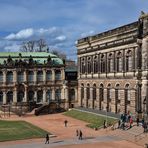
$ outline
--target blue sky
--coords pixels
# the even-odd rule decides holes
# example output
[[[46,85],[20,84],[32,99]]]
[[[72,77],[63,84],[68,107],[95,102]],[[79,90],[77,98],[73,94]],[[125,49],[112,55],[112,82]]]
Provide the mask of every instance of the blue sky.
[[[137,20],[140,14],[141,10],[148,12],[148,0],[0,0],[0,51],[18,51],[22,42],[33,39],[36,40],[41,38],[45,39],[51,49],[58,49],[67,54],[70,59],[76,59],[76,50],[75,43],[77,39],[90,35],[96,34],[113,28],[133,22]]]

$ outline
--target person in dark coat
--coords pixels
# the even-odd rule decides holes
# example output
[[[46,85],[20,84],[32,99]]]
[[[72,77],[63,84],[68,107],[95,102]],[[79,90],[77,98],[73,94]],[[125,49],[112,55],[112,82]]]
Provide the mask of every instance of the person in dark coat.
[[[139,126],[139,117],[137,117],[136,122],[137,122],[137,126]]]
[[[68,121],[66,119],[64,122],[65,127],[67,127],[67,125]]]
[[[82,139],[83,134],[81,130],[79,132],[79,140],[83,140]]]
[[[49,144],[49,136],[50,135],[46,134],[46,140],[45,144]]]

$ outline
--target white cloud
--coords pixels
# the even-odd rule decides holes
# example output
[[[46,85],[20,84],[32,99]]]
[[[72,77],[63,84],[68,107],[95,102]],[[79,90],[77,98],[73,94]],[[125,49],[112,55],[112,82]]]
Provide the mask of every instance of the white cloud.
[[[10,52],[14,52],[19,51],[20,47],[20,45],[15,43],[8,46],[5,46],[4,49],[5,51]]]
[[[17,33],[16,34],[12,33],[9,35],[5,37],[5,39],[10,40],[17,40],[26,39],[30,37],[34,34],[34,30],[31,28],[26,29],[22,30]]]
[[[62,41],[66,40],[66,36],[62,35],[57,37],[56,36],[56,40]]]

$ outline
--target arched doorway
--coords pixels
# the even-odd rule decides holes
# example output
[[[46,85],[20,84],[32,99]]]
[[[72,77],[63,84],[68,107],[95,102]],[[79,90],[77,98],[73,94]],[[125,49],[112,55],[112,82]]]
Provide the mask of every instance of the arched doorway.
[[[3,102],[3,93],[4,92],[0,91],[0,104],[4,103]]]
[[[23,102],[24,94],[24,92],[23,91],[19,91],[17,95],[17,102]]]
[[[93,93],[92,91],[93,95],[93,97],[92,100],[93,98],[92,103],[92,107],[94,110],[95,106],[96,94],[96,84],[94,84],[93,87]]]
[[[10,91],[8,92],[7,93],[7,103],[12,103],[13,101],[13,93],[14,92]]]
[[[29,91],[28,93],[28,97],[29,101],[30,102],[34,101],[34,92],[33,91]]]
[[[110,105],[111,101],[111,84],[108,84],[107,89],[107,106],[106,110],[109,111],[111,111]]]
[[[69,89],[69,107],[72,108],[73,108],[73,105],[75,101],[75,90],[73,89]]]
[[[52,99],[52,90],[48,90],[46,93],[47,101],[48,102],[50,103]]]
[[[43,91],[41,90],[40,89],[37,93],[37,102],[39,103],[43,101]]]
[[[86,106],[88,109],[88,102],[90,98],[90,85],[88,83],[87,86],[86,91],[87,89],[86,94]]]
[[[81,84],[81,99],[80,106],[83,107],[84,94],[84,84]]]
[[[99,100],[99,110],[103,109],[102,108],[102,102],[104,99],[104,88],[103,84],[100,84],[99,93],[99,97],[100,95]]]

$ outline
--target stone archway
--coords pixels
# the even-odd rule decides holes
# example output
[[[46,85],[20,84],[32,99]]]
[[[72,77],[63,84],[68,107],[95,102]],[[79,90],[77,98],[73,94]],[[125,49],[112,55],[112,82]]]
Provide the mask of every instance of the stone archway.
[[[69,106],[71,109],[73,105],[72,105],[75,101],[75,90],[73,89],[69,89]]]
[[[24,94],[24,92],[23,91],[19,91],[17,94],[17,102],[23,102]]]
[[[30,90],[29,92],[28,90],[28,98],[29,102],[34,101],[34,91]]]
[[[8,91],[7,94],[7,103],[12,103],[13,101],[13,92],[12,91]]]

